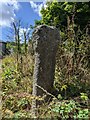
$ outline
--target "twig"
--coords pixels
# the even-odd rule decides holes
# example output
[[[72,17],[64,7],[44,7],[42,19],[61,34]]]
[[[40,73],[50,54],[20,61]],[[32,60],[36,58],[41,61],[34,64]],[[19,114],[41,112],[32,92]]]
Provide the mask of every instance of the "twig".
[[[36,86],[42,90],[48,95],[52,96],[52,97],[57,99],[55,96],[48,92],[46,91],[48,90],[46,90],[42,87],[36,84]]]

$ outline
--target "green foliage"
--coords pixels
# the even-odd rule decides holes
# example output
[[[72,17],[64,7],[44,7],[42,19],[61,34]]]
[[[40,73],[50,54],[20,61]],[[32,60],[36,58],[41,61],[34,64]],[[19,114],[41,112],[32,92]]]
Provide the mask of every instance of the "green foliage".
[[[78,26],[79,24],[81,29],[85,28],[85,27],[90,19],[89,20],[90,7],[88,1],[87,3],[79,2],[80,3],[76,2],[59,2],[55,1],[53,2],[48,2],[46,3],[47,7],[46,8],[42,8],[41,12],[42,16],[42,19],[40,21],[36,22],[36,25],[42,24],[53,25],[59,28],[61,29],[59,30],[62,30],[66,28],[67,26],[67,17],[68,15],[71,19],[70,20],[71,22],[73,18],[72,18],[74,14],[75,23],[74,24]],[[83,17],[84,15],[84,19]]]
[[[80,90],[82,85],[81,81],[78,81],[79,77],[77,79],[76,74],[70,77],[70,82],[67,82],[65,76],[67,71],[67,68],[65,68],[62,66],[60,65],[66,65],[64,64],[66,63],[62,64],[61,61],[56,63],[57,66],[55,78],[57,78],[57,86],[55,81],[56,90],[57,88],[61,93],[62,94],[58,94],[58,99],[54,99],[50,102],[48,103],[44,102],[43,98],[37,97],[36,98],[31,95],[32,91],[32,82],[33,64],[32,60],[30,60],[29,55],[27,61],[23,55],[23,64],[24,70],[23,74],[22,74],[16,70],[16,64],[15,57],[11,56],[7,56],[4,60],[3,58],[2,67],[2,77],[3,81],[2,86],[3,93],[2,94],[3,106],[2,104],[3,119],[6,118],[18,119],[23,118],[31,118],[31,109],[32,99],[35,99],[43,102],[43,105],[38,107],[37,108],[38,114],[38,118],[42,118],[57,119],[88,119],[89,111],[88,107],[89,105],[88,101],[89,99],[87,94],[83,91],[81,94],[81,100],[83,104],[82,106],[77,99],[77,102],[73,100],[63,100],[65,97],[65,99],[68,98],[68,94],[71,98],[73,94],[74,96],[75,94],[75,93],[79,92],[78,95],[80,95]],[[87,90],[85,87],[85,83],[84,83],[82,88],[86,90]],[[63,72],[60,71],[60,67],[62,68]],[[65,62],[63,59],[62,62]],[[56,60],[60,60],[62,59],[58,59]],[[27,62],[28,64],[25,63]],[[71,92],[70,90],[71,88]],[[75,81],[72,81],[73,80]]]
[[[30,115],[29,112],[26,112],[26,108],[27,110],[28,111],[29,111],[31,106],[32,96],[31,97],[32,89],[32,74],[33,70],[31,64],[32,62],[31,57],[27,59],[27,61],[24,58],[25,61],[22,62],[23,66],[24,74],[21,73],[17,71],[16,67],[17,63],[16,65],[16,59],[14,55],[9,55],[11,56],[8,56],[2,60],[2,98],[3,102],[2,107],[3,116],[4,118],[2,119],[7,118],[11,118],[15,119],[13,118],[17,117],[15,118],[24,117],[28,114],[29,114],[28,116]],[[27,62],[28,60],[28,63],[26,67],[26,62]]]
[[[77,116],[78,117],[74,116],[74,118],[85,119],[89,119],[89,110],[87,109],[83,109],[85,110],[80,110]]]
[[[18,105],[19,109],[25,109],[29,106],[30,108],[30,103],[29,102],[26,98],[22,98],[22,99],[18,101]]]
[[[67,85],[63,85],[61,88],[61,92],[62,91],[67,89]]]
[[[80,94],[80,92],[85,92],[90,91],[89,86],[90,85],[89,82],[89,68],[90,70],[89,53],[90,47],[89,40],[90,40],[89,36],[81,35],[81,37],[75,36],[77,37],[77,41],[76,43],[76,39],[73,39],[69,37],[64,43],[63,41],[61,46],[60,44],[57,54],[56,68],[55,75],[55,86],[57,90],[62,92],[63,86],[67,86],[66,92],[68,97],[68,94],[73,95],[75,96]],[[78,45],[77,43],[78,41]]]
[[[56,117],[63,119],[72,119],[70,118],[74,119],[72,118],[78,119],[76,118],[81,118],[86,119],[84,118],[88,119],[89,117],[89,113],[88,109],[82,109],[80,105],[78,105],[80,104],[72,100],[71,100],[67,102],[63,101],[65,102],[58,102],[53,105],[52,104],[52,109],[50,109],[56,113],[53,114],[58,113],[58,116]]]
[[[86,93],[80,93],[81,95],[82,100],[87,101],[88,99],[88,97]]]
[[[10,79],[12,80],[14,78],[13,75],[15,71],[11,70],[13,69],[7,68],[2,75],[3,78],[7,80],[11,80]]]
[[[59,93],[57,98],[60,100],[62,99],[61,93],[60,95]]]

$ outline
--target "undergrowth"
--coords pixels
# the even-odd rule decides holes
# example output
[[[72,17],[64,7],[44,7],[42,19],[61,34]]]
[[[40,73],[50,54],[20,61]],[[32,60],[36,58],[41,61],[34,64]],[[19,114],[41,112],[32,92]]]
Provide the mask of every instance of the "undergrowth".
[[[23,56],[23,67],[22,72],[18,72],[17,69],[15,58],[14,54],[13,56],[8,56],[3,59],[2,64],[2,119],[10,119],[14,120],[19,119],[26,119],[26,118],[30,119],[32,115],[31,112],[32,99],[36,99],[43,102],[43,105],[37,107],[37,117],[38,119],[42,118],[46,119],[57,119],[55,120],[62,119],[89,119],[90,110],[89,109],[90,104],[89,101],[89,97],[87,93],[82,93],[77,96],[78,97],[73,97],[71,92],[69,93],[69,97],[67,97],[68,95],[68,87],[70,86],[64,85],[62,86],[60,90],[62,91],[62,95],[61,92],[58,94],[57,98],[52,98],[52,100],[47,103],[45,102],[43,98],[39,98],[39,97],[36,98],[32,96],[32,85],[33,67],[33,60],[29,60],[33,57],[30,58],[29,56],[27,60],[25,60],[25,56]],[[28,64],[25,62],[28,61]],[[71,87],[73,88],[73,85],[71,84],[72,85]],[[70,95],[71,94],[71,97]]]

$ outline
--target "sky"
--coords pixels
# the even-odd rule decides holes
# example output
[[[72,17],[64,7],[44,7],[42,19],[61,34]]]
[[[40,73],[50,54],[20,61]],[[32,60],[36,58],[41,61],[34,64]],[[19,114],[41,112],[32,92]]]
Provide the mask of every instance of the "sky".
[[[22,35],[23,30],[24,30],[28,29],[29,31],[29,26],[32,25],[34,25],[34,21],[36,20],[40,20],[41,18],[40,9],[41,11],[42,6],[46,7],[45,2],[47,0],[45,0],[42,2],[32,2],[34,1],[26,2],[18,2],[15,0],[12,3],[11,0],[3,0],[5,1],[0,0],[0,40],[5,41],[7,41],[12,40],[6,36],[10,36],[11,35],[12,27],[12,23],[16,20],[21,20],[20,34],[21,33]]]

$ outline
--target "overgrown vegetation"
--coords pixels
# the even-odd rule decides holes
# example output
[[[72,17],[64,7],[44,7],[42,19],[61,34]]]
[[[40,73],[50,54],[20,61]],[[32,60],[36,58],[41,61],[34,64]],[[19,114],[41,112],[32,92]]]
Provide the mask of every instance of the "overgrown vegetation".
[[[58,95],[52,98],[52,100],[47,103],[44,101],[44,97],[42,98],[38,97],[34,98],[32,95],[32,81],[34,60],[33,51],[32,47],[31,50],[31,54],[27,52],[26,37],[25,38],[25,45],[20,48],[22,49],[22,53],[17,51],[17,46],[20,47],[16,43],[16,51],[11,55],[5,57],[2,62],[2,119],[9,118],[16,119],[23,118],[31,118],[31,109],[32,99],[36,99],[43,102],[43,105],[37,107],[38,114],[37,119],[43,118],[56,119],[54,120],[65,119],[72,119],[90,119],[90,34],[89,36],[90,30],[89,18],[88,14],[90,13],[90,8],[89,3],[68,3],[66,2],[64,3],[51,2],[47,3],[47,8],[43,8],[41,12],[42,14],[42,18],[40,21],[36,21],[36,26],[40,24],[55,25],[59,30],[60,28],[61,42],[57,53],[56,60],[55,78],[54,87],[57,91]],[[84,15],[85,20],[81,21],[83,19],[81,15],[81,14]],[[30,47],[32,46],[30,40]]]

